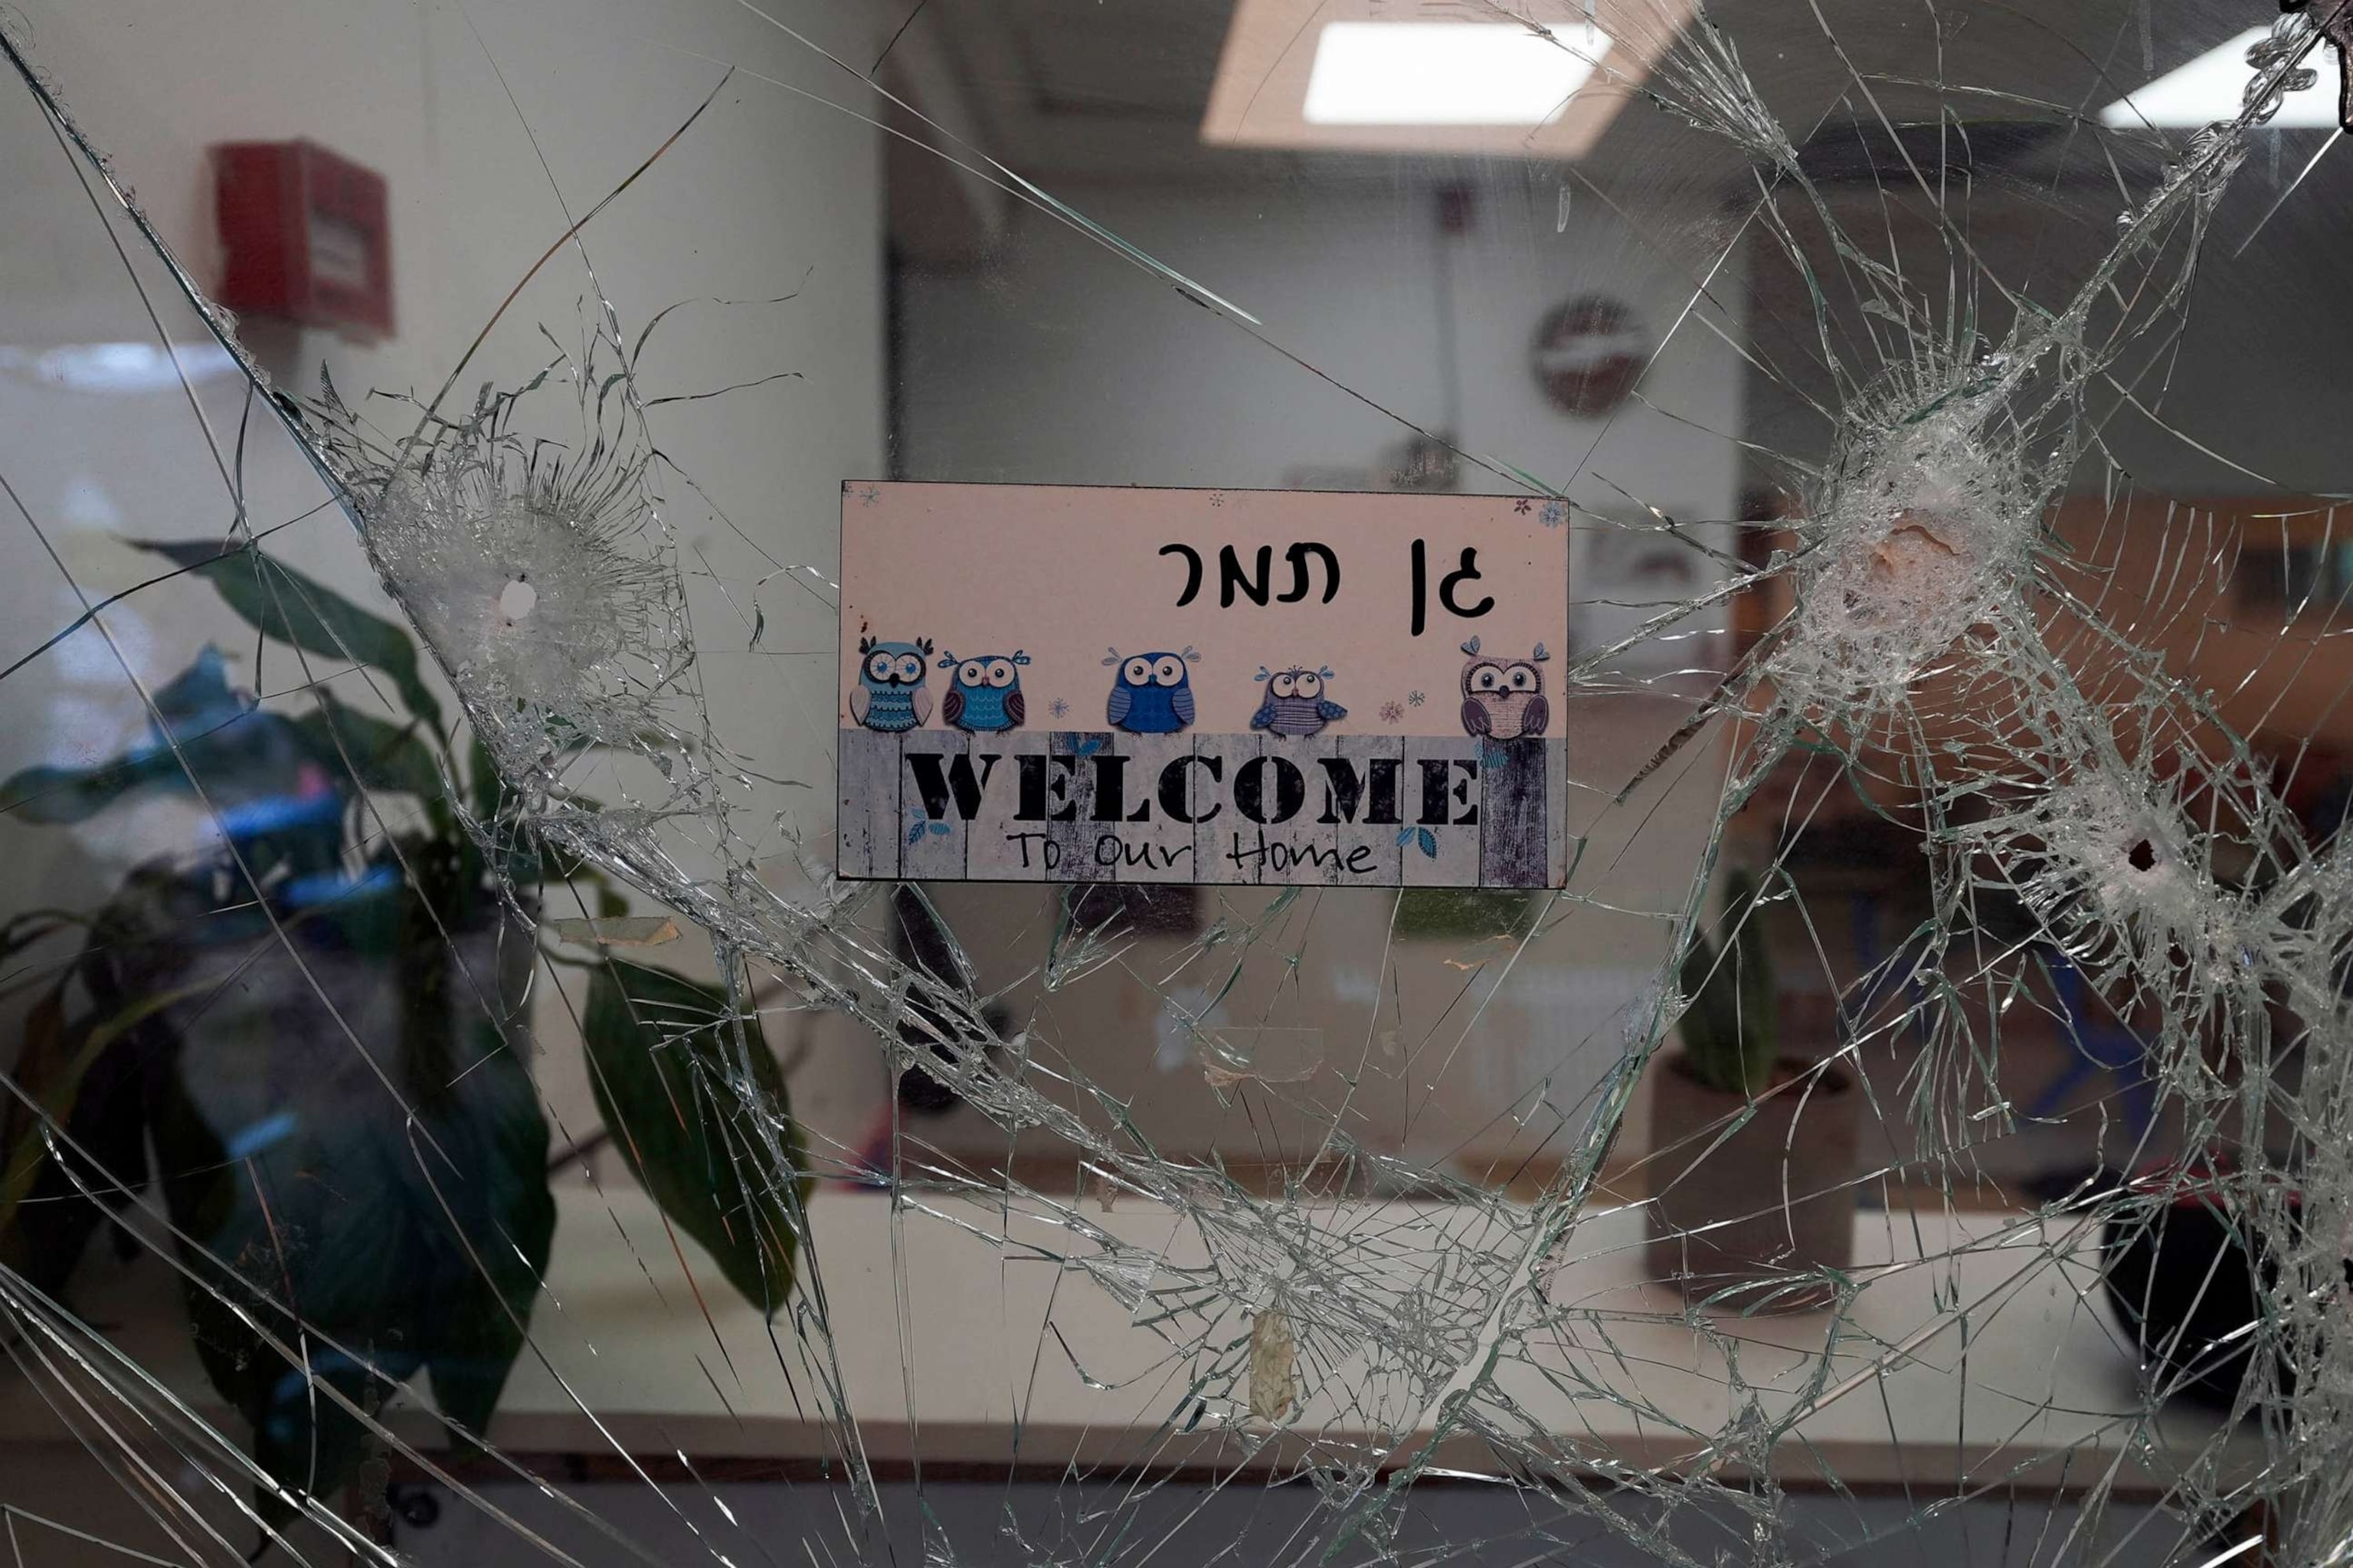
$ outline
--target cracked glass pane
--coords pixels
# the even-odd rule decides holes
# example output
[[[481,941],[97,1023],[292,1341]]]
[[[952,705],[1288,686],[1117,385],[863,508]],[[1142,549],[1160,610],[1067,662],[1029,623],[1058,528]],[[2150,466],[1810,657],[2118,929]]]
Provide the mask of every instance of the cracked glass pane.
[[[24,1],[0,8],[0,1516],[10,1563],[2333,1563],[2348,1555],[2353,898],[2338,834],[2352,800],[2339,290],[2349,0],[2076,0],[2030,8],[1874,0],[1092,0]],[[1430,509],[1468,493],[1566,546],[1566,643],[1524,664],[1567,766],[1565,887],[1472,887],[1407,823],[1390,882],[868,882],[836,859],[853,819],[932,834],[843,762],[843,519],[900,482],[1205,493],[1318,492]],[[1446,732],[1505,746],[1447,638],[1429,680],[1369,690],[1348,648],[1256,650],[1274,748]],[[961,726],[1093,755],[1107,673],[1071,685],[1021,652]],[[1150,622],[1163,584],[1100,581],[1048,552],[1013,565],[1052,593]]]

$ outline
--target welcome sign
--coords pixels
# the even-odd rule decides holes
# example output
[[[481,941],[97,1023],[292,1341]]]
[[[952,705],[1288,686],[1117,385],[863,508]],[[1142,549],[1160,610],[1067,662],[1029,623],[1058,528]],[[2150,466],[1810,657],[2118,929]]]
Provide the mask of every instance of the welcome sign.
[[[1557,669],[1567,633],[1568,535],[1565,505],[1510,497],[850,482],[843,490],[837,869],[844,878],[1487,887],[1559,887],[1568,869]]]

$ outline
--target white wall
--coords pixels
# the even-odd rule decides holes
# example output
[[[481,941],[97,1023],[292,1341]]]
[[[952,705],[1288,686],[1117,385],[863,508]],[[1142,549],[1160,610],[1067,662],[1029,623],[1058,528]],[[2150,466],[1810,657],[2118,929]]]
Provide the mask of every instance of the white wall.
[[[2316,132],[2287,133],[2284,175],[2271,178],[2265,140],[2232,180],[2216,211],[2179,309],[2157,310],[2158,295],[2191,261],[2181,234],[2134,258],[2119,296],[2133,301],[2132,329],[2113,339],[2115,312],[2096,313],[2089,340],[2116,357],[2085,388],[2077,436],[2085,451],[2067,487],[2074,495],[2121,493],[2127,486],[2107,465],[2111,457],[2144,496],[2200,500],[2274,493],[2326,495],[2353,493],[2353,466],[2339,433],[2353,416],[2353,383],[2341,371],[2353,349],[2353,321],[2330,297],[2353,174],[2327,159],[2256,229],[2320,142]],[[1969,265],[1954,263],[1951,236],[1863,183],[1835,185],[1825,195],[1852,243],[1898,266],[1931,321],[1972,321],[1991,344],[2012,331],[2012,297],[2063,312],[2110,256],[2121,202],[2106,164],[2095,161],[2069,178],[2008,174],[1981,180],[1953,222],[1968,241]],[[1825,330],[1851,376],[1871,377],[1879,342],[1898,357],[1914,348],[1862,311],[1861,290],[1843,275],[1815,222],[1792,202],[1793,228],[1830,302],[1820,321],[1804,281],[1778,245],[1760,239],[1752,250],[1751,342],[1788,386],[1755,371],[1748,376],[1749,434],[1763,450],[1792,460],[1763,470],[1822,461],[1833,432],[1820,409],[1839,408],[1842,395],[1820,365]]]
[[[1531,343],[1546,310],[1588,291],[1614,294],[1637,306],[1658,339],[1675,324],[1723,235],[1709,210],[1648,214],[1641,233],[1592,196],[1573,194],[1564,229],[1554,181],[1501,177],[1476,189],[1469,233],[1441,236],[1432,185],[1326,176],[1271,187],[1058,188],[1057,195],[1141,249],[1264,321],[1261,335],[1219,322],[1171,287],[1035,210],[1019,207],[1007,248],[968,272],[911,275],[905,291],[902,462],[907,478],[1280,487],[1310,471],[1366,467],[1406,431],[1349,391],[1434,431],[1454,423],[1460,447],[1527,471],[1593,506],[1625,505],[1617,486],[1680,516],[1728,518],[1736,494],[1742,387],[1739,359],[1712,332],[1684,323],[1646,375],[1641,393],[1657,409],[1630,404],[1609,424],[1564,417],[1546,404],[1527,365]],[[1714,278],[1715,319],[1736,336],[1746,290],[1738,264]],[[1457,344],[1461,412],[1450,419],[1441,349],[1450,332]],[[1473,466],[1465,488],[1507,492],[1518,486]]]
[[[797,299],[783,304],[693,304],[667,319],[640,367],[648,395],[691,394],[790,370],[802,378],[653,411],[654,433],[749,542],[674,480],[665,485],[690,572],[710,562],[748,618],[756,600],[769,621],[762,655],[706,575],[691,581],[702,676],[717,727],[764,773],[820,781],[829,770],[833,662],[775,655],[833,643],[831,611],[787,582],[754,586],[775,558],[833,575],[840,480],[880,471],[883,437],[880,133],[749,73],[863,103],[832,67],[727,0],[266,0],[161,5],[143,0],[27,0],[18,37],[202,285],[219,276],[206,145],[217,141],[309,137],[385,175],[390,185],[397,334],[372,348],[254,322],[248,338],[275,371],[307,394],[323,359],[348,399],[375,388],[431,394],[510,289],[551,243],[678,130],[733,62],[744,67],[689,132],[585,232],[597,285],[569,249],[547,264],[467,368],[454,397],[462,407],[480,383],[520,384],[554,354],[537,328],[578,346],[600,287],[629,336],[678,301]],[[233,502],[177,386],[75,389],[41,377],[39,356],[80,344],[154,341],[154,333],[67,159],[12,77],[0,82],[0,468],[90,597],[121,590],[161,569],[118,540],[226,535]],[[37,761],[95,761],[142,736],[144,713],[111,652],[87,630],[0,683],[0,775]],[[121,808],[73,831],[0,821],[0,909],[93,903],[135,859],[196,847],[205,824],[185,803]],[[257,671],[250,638],[206,588],[183,580],[142,593],[106,616],[142,680],[166,681],[208,640],[224,645],[237,684],[284,690],[300,673],[280,649]],[[0,523],[0,665],[28,653],[79,609],[77,595],[22,518]],[[273,537],[274,553],[383,609],[346,521],[332,510]],[[314,503],[323,493],[263,420],[249,454],[243,492],[258,528]],[[851,55],[874,47],[868,10],[808,1],[772,7],[828,46]],[[201,330],[124,229],[173,338],[200,354]],[[200,383],[214,427],[234,440],[243,390],[233,372]],[[575,1053],[555,1050],[543,1076],[582,1131]],[[569,433],[561,385],[545,399],[548,428]],[[378,405],[383,425],[406,429],[396,407]]]
[[[29,7],[32,54],[202,283],[218,275],[204,147],[217,140],[312,137],[390,180],[398,334],[366,350],[311,332],[296,345],[260,324],[253,335],[304,393],[322,359],[348,397],[374,387],[431,392],[514,282],[554,238],[668,138],[722,79],[715,56],[798,84],[829,85],[830,67],[721,0],[655,6],[638,0],[308,4],[264,0],[227,8],[77,0]],[[666,321],[643,367],[650,392],[692,393],[785,370],[803,377],[655,414],[657,437],[748,535],[777,557],[827,567],[835,550],[838,482],[877,468],[882,434],[879,138],[858,121],[739,74],[701,122],[583,236],[603,291],[629,334],[680,300],[799,298],[785,305],[691,306]],[[0,449],[35,514],[90,532],[179,537],[225,530],[229,508],[174,387],[107,400],[73,399],[15,378]],[[7,343],[33,350],[132,330],[140,320],[103,238],[37,121],[12,111],[4,143],[18,220],[0,235],[0,315]],[[568,345],[581,342],[589,277],[568,250],[542,271],[461,377],[460,403],[480,381],[519,382],[552,356],[539,325]],[[704,672],[723,726],[737,731],[784,696],[776,661],[746,665],[723,624],[712,628]],[[67,602],[52,571],[10,574],[7,646],[61,622]],[[766,569],[675,482],[671,520],[725,572]],[[365,579],[337,521],[281,535],[280,546],[357,590]],[[858,9],[807,5],[800,21],[842,48],[862,40],[868,25]],[[806,595],[775,595],[771,641],[832,630]],[[90,540],[73,546],[98,575],[132,565]],[[811,691],[830,728],[830,670]],[[159,654],[161,674],[185,655],[176,645]],[[173,589],[169,599],[197,609],[205,598]],[[10,711],[31,698],[11,680]]]
[[[1727,237],[1713,208],[1657,209],[1624,217],[1588,193],[1573,193],[1563,226],[1556,179],[1540,170],[1500,169],[1475,191],[1467,233],[1440,235],[1436,188],[1325,160],[1287,184],[1246,187],[1054,185],[1057,196],[1263,322],[1262,340],[1038,211],[1019,207],[1004,248],[968,270],[912,272],[902,294],[899,472],[915,480],[1366,489],[1406,429],[1366,400],[1567,491],[1579,504],[1577,559],[1591,538],[1641,501],[1685,521],[1736,515],[1743,366],[1722,336],[1679,318]],[[1325,1074],[1289,1097],[1298,1110],[1239,1107],[1206,1087],[1169,1005],[1206,1005],[1231,958],[1183,962],[1174,938],[1140,938],[1128,964],[1049,996],[1031,979],[1051,928],[1032,891],[976,887],[951,889],[943,904],[1048,1061],[1065,1055],[1119,1099],[1161,1150],[1282,1160],[1311,1150],[1332,1120],[1372,1148],[1480,1175],[1510,1173],[1521,1154],[1567,1154],[1665,946],[1664,911],[1679,908],[1712,821],[1722,757],[1711,745],[1622,808],[1609,802],[1689,709],[1675,698],[1608,698],[1567,704],[1574,829],[1592,837],[1568,900],[1525,953],[1497,938],[1388,942],[1392,895],[1348,889],[1311,894],[1263,945],[1214,1019],[1316,1031]],[[1666,347],[1613,421],[1569,419],[1546,404],[1529,366],[1532,340],[1550,307],[1588,291],[1631,302]],[[961,1110],[922,1134],[976,1160],[1004,1142]],[[1736,259],[1710,280],[1714,321],[1737,342],[1746,277]],[[1261,896],[1228,890],[1206,895],[1238,921],[1256,916]],[[1465,465],[1466,489],[1518,489],[1497,472]],[[1460,393],[1451,408],[1443,356],[1451,339]],[[1571,603],[1589,597],[1572,566]]]

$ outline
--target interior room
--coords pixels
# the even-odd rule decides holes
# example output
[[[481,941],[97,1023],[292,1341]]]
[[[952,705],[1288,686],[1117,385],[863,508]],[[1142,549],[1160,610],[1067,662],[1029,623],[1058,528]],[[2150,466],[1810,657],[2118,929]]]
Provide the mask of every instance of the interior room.
[[[20,0],[0,6],[0,1516],[12,1563],[1541,1563],[2327,1564],[2348,1551],[2353,883],[2337,861],[2353,787],[2343,235],[2353,219],[2353,7],[2221,0]]]

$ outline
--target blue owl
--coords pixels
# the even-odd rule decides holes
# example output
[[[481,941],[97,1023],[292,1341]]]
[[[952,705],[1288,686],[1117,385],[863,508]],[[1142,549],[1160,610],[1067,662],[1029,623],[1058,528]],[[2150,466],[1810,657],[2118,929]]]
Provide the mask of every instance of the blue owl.
[[[927,721],[931,705],[929,694],[921,689],[927,676],[934,643],[927,638],[913,641],[881,641],[865,635],[860,641],[859,684],[849,691],[849,710],[856,722],[874,731],[895,734],[912,730]]]
[[[1021,727],[1026,722],[1026,700],[1020,686],[1019,668],[1031,662],[1025,651],[1017,651],[1012,656],[987,656],[959,661],[952,652],[943,652],[938,667],[955,670],[950,690],[944,696],[941,712],[944,723],[971,734],[997,733]]]
[[[1273,673],[1261,665],[1257,679],[1267,683],[1267,691],[1250,725],[1253,730],[1264,730],[1285,737],[1306,737],[1319,733],[1327,724],[1345,717],[1346,710],[1324,694],[1333,673],[1328,667],[1314,669],[1297,667]]]
[[[1188,646],[1180,653],[1164,652],[1124,658],[1113,648],[1103,663],[1118,667],[1115,683],[1107,702],[1107,721],[1113,726],[1136,735],[1176,734],[1195,722],[1196,704],[1187,664],[1200,659],[1198,651]]]

